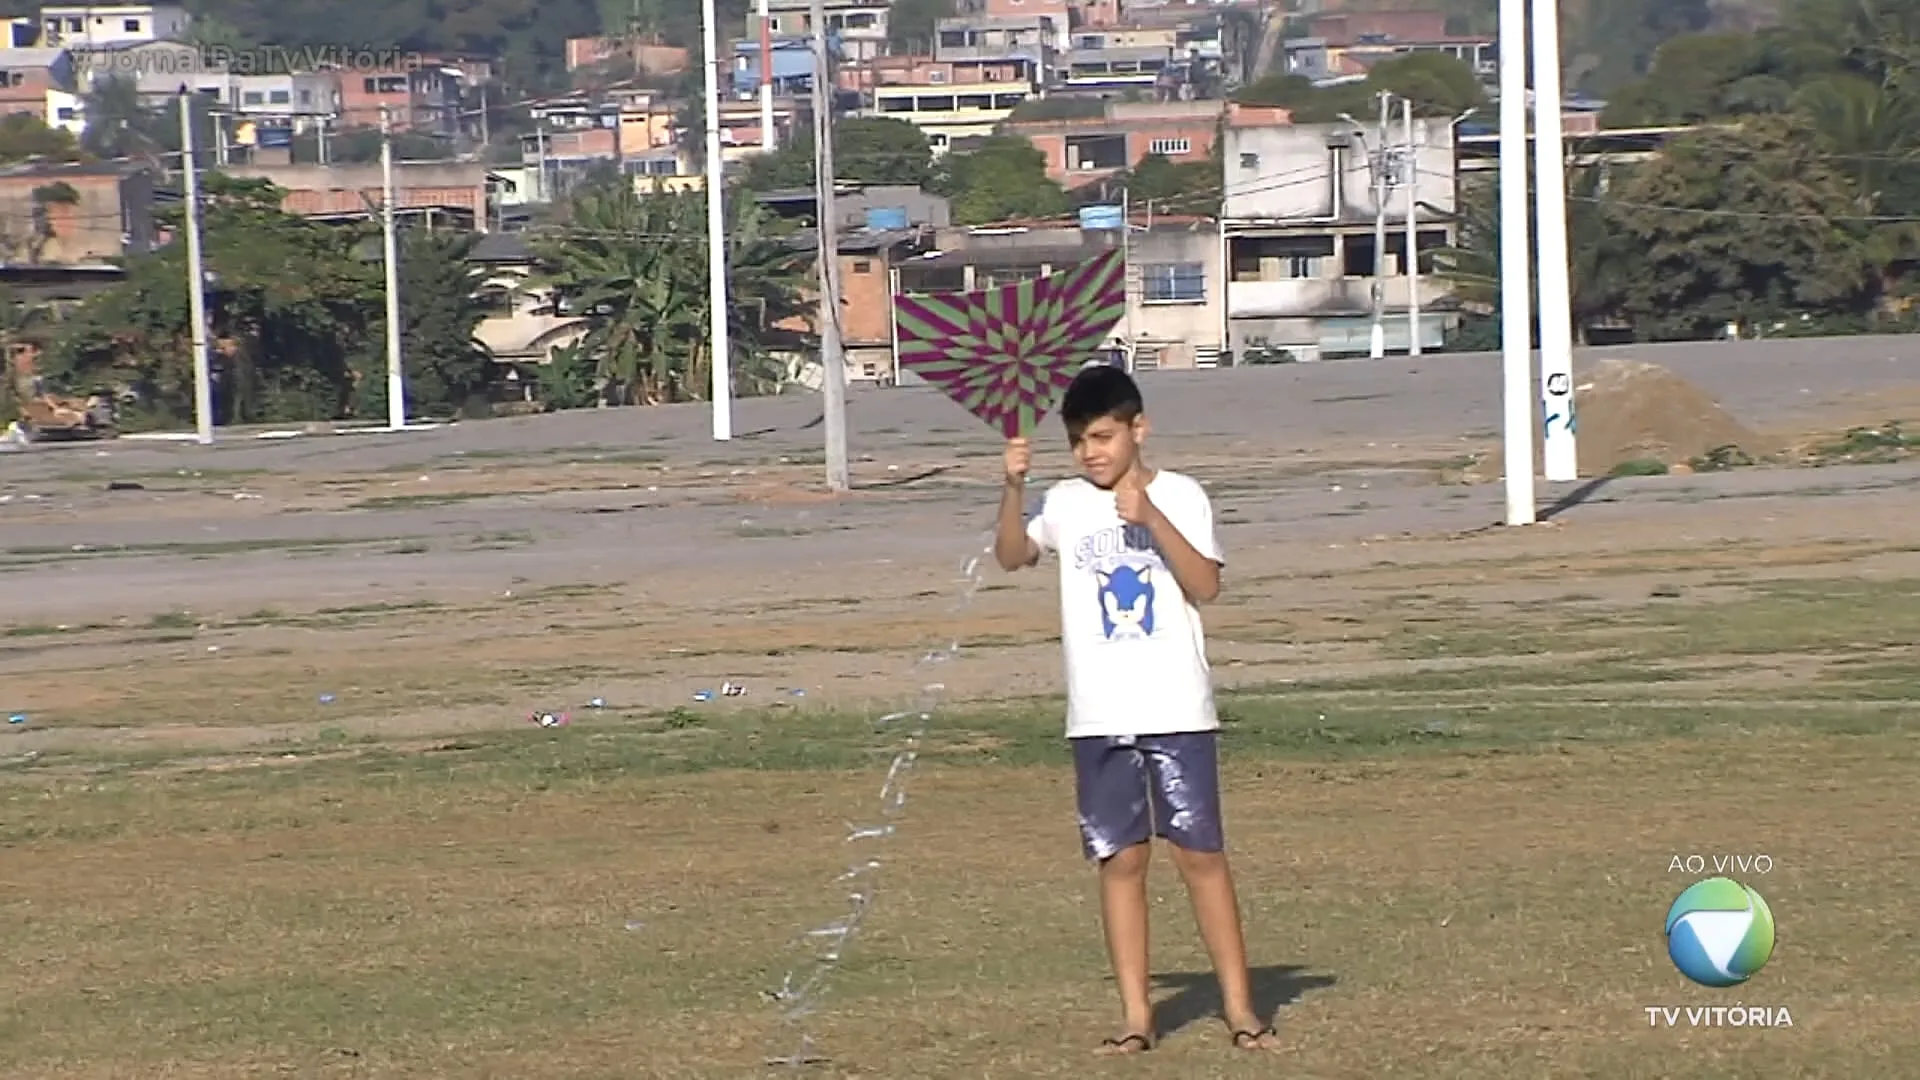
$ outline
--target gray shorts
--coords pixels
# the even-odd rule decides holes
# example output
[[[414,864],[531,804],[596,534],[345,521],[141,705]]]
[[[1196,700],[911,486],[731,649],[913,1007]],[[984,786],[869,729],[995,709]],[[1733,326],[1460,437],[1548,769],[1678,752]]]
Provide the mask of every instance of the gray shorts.
[[[1201,852],[1222,852],[1224,843],[1217,755],[1217,732],[1205,732],[1125,737],[1089,737],[1072,739],[1078,813],[1084,851],[1089,859],[1103,861],[1156,835],[1184,849]]]

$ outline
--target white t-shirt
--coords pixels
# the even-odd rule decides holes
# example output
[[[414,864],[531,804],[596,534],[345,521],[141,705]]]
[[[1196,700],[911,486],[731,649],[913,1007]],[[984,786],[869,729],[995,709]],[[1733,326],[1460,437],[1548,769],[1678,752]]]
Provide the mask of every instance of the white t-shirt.
[[[1058,483],[1047,492],[1039,514],[1028,522],[1028,536],[1044,551],[1059,555],[1063,647],[1068,695],[1068,738],[1186,733],[1218,729],[1201,618],[1174,579],[1146,527],[1125,524],[1117,513],[1114,494],[1078,478]],[[1198,553],[1224,565],[1215,535],[1210,502],[1203,488],[1190,477],[1160,469],[1146,487],[1148,497]]]

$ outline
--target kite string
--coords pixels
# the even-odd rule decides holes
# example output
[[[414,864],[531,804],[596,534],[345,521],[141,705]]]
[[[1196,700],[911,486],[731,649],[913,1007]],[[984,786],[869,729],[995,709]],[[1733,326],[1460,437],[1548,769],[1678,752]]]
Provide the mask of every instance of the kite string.
[[[912,709],[884,714],[874,722],[882,741],[877,753],[893,752],[879,795],[879,818],[874,824],[847,823],[843,843],[860,845],[860,857],[832,881],[835,888],[845,890],[846,906],[837,918],[801,933],[798,944],[812,954],[786,973],[779,989],[766,995],[781,1007],[782,1017],[798,1043],[790,1054],[768,1059],[768,1065],[796,1067],[828,1061],[814,1052],[815,1040],[806,1020],[817,1012],[831,977],[873,907],[882,863],[873,850],[895,835],[907,798],[907,783],[915,767],[934,712],[945,698],[947,687],[943,681],[924,682]],[[983,559],[992,547],[965,560],[959,573],[959,594],[949,610],[954,617],[967,610],[983,582]],[[921,656],[911,668],[916,675],[955,659],[961,642],[951,639]]]

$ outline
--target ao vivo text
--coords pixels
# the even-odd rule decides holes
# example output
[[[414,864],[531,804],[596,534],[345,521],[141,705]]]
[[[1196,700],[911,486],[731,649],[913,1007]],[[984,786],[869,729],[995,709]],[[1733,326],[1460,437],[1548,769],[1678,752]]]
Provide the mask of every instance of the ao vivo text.
[[[1726,854],[1704,855],[1697,854],[1681,855],[1677,854],[1671,857],[1668,873],[1682,872],[1694,875],[1702,875],[1710,870],[1716,875],[1764,875],[1770,873],[1774,866],[1774,860],[1766,854]]]

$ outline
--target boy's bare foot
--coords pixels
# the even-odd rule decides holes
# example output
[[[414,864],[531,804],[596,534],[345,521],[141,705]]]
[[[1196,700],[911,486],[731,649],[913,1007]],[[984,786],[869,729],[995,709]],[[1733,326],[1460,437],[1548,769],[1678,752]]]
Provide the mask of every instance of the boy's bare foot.
[[[1268,1051],[1280,1049],[1280,1045],[1275,1028],[1269,1025],[1257,1028],[1249,1024],[1234,1026],[1231,1038],[1232,1044],[1236,1049],[1246,1051]]]
[[[1148,1052],[1154,1048],[1151,1037],[1142,1033],[1135,1032],[1105,1039],[1096,1051],[1096,1056],[1123,1056]]]

